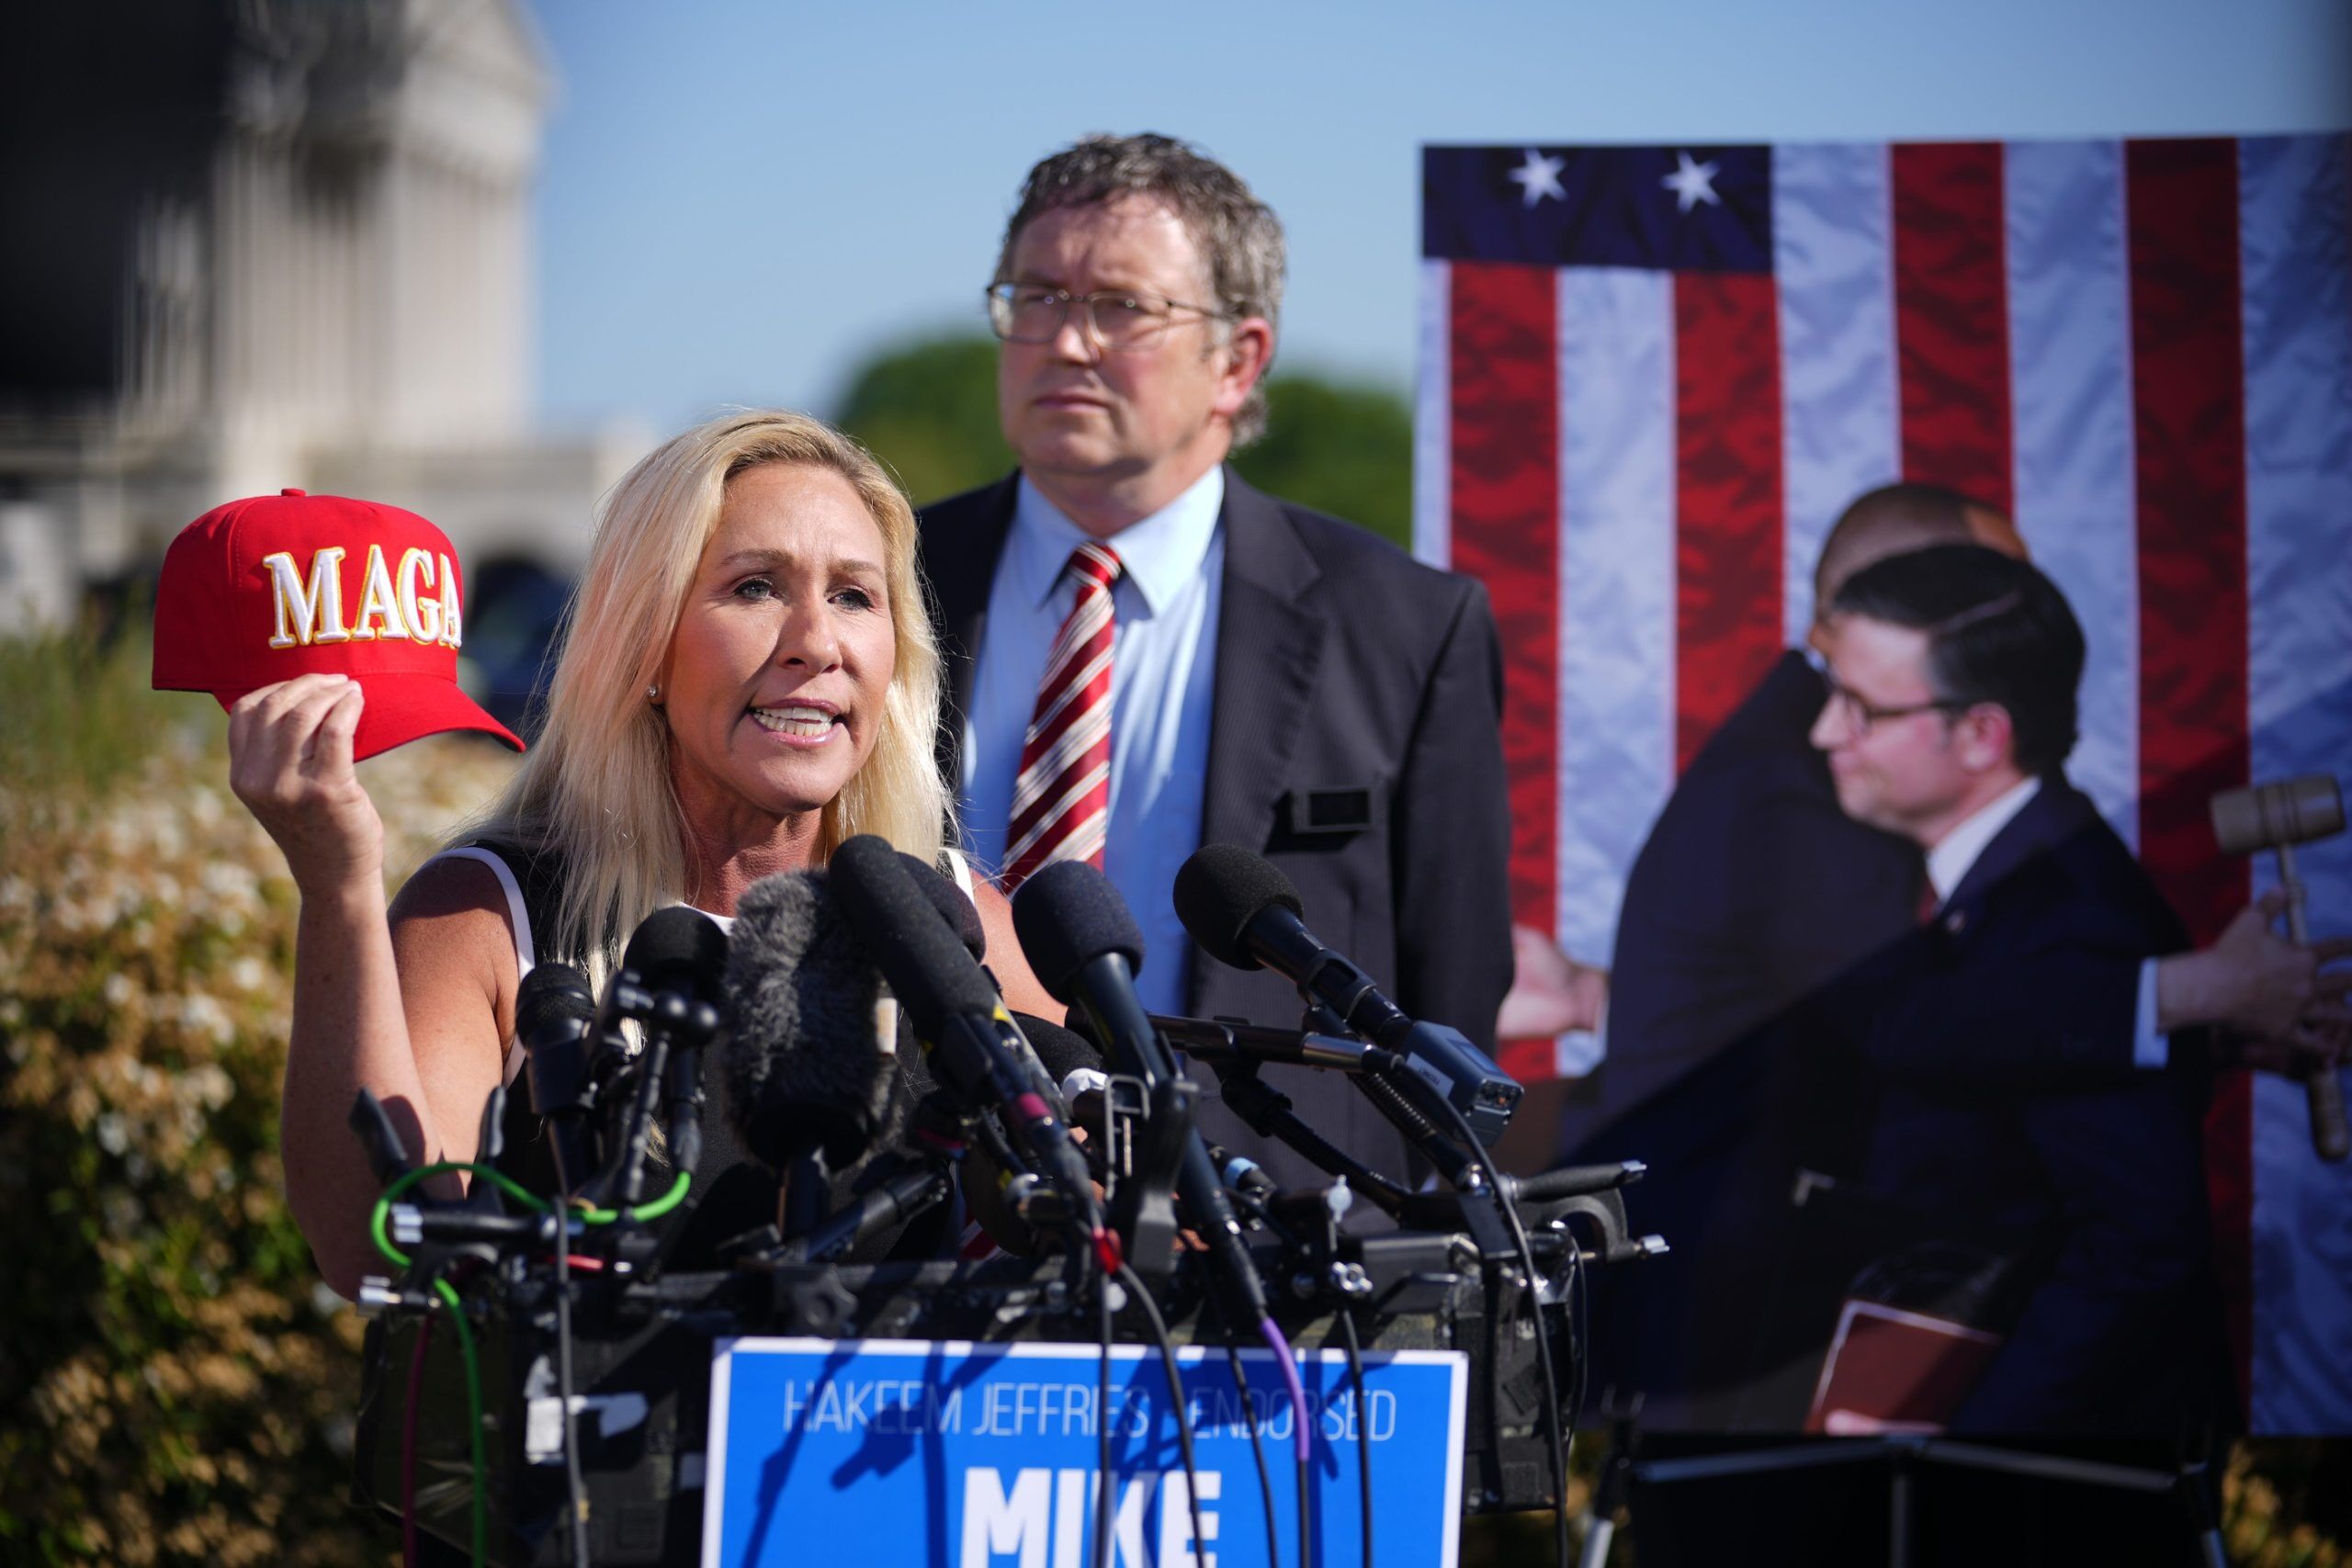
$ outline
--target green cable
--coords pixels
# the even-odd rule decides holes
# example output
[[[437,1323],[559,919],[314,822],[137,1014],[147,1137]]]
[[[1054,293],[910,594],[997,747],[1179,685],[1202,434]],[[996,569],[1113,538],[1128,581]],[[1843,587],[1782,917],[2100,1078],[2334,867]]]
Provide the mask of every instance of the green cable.
[[[549,1212],[551,1205],[495,1168],[465,1162],[440,1162],[404,1174],[390,1184],[373,1208],[370,1224],[371,1237],[380,1253],[395,1264],[405,1269],[412,1260],[390,1242],[387,1232],[390,1208],[397,1198],[417,1183],[432,1176],[459,1170],[492,1180],[505,1195],[538,1213]],[[663,1217],[681,1204],[690,1186],[691,1173],[680,1171],[669,1191],[654,1201],[627,1211],[627,1218],[635,1223],[647,1223]],[[623,1211],[583,1207],[578,1214],[584,1224],[610,1224],[623,1218]]]
[[[487,1561],[487,1473],[479,1363],[471,1328],[456,1289],[445,1279],[432,1280],[456,1327],[466,1375],[472,1479],[471,1518],[472,1562],[478,1568]],[[370,1223],[371,1235],[379,1251],[398,1267],[408,1268],[412,1259],[390,1242],[386,1230],[393,1201],[417,1183],[437,1174],[461,1170],[493,1181],[505,1195],[538,1213],[548,1213],[551,1206],[505,1175],[491,1168],[464,1162],[440,1162],[406,1173],[390,1183],[374,1206]],[[660,1199],[628,1211],[628,1219],[640,1224],[661,1218],[680,1205],[690,1185],[690,1172],[680,1171],[670,1190]],[[585,1208],[580,1215],[585,1224],[611,1224],[622,1217],[619,1211]]]
[[[660,1198],[628,1211],[628,1218],[637,1223],[644,1223],[662,1217],[673,1210],[683,1201],[690,1184],[690,1172],[680,1171],[669,1191]],[[586,1223],[598,1224],[612,1224],[621,1217],[619,1211],[584,1207],[580,1215]]]
[[[461,1170],[492,1180],[506,1195],[537,1212],[547,1213],[550,1205],[503,1173],[488,1167],[464,1162],[439,1162],[405,1173],[390,1183],[371,1211],[370,1234],[379,1252],[395,1264],[405,1269],[412,1260],[390,1241],[387,1232],[390,1211],[395,1200],[422,1180],[439,1174]]]

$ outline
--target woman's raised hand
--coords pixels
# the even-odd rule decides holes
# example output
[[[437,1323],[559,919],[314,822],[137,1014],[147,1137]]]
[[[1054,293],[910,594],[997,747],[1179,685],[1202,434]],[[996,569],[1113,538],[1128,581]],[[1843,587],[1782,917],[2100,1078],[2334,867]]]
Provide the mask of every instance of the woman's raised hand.
[[[383,834],[380,818],[356,773],[352,742],[365,700],[358,682],[341,674],[311,673],[253,691],[238,700],[230,711],[231,786],[279,846],[304,896],[323,896],[364,881],[380,897]]]

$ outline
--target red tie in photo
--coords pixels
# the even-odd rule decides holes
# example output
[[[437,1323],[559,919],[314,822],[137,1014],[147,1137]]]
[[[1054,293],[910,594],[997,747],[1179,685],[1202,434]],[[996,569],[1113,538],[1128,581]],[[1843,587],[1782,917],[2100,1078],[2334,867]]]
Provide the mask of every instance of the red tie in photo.
[[[1013,794],[1002,884],[1008,894],[1042,866],[1076,858],[1101,868],[1107,825],[1109,789],[1112,651],[1114,639],[1113,587],[1123,571],[1118,557],[1108,547],[1090,542],[1075,549],[1066,570],[1077,581],[1077,597],[1050,652],[1032,719],[1025,733]]]

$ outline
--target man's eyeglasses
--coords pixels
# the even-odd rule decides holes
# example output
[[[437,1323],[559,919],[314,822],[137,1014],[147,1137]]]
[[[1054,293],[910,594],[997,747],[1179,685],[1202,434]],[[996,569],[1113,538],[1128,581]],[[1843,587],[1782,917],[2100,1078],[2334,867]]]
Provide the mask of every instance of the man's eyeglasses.
[[[995,335],[1007,342],[1033,344],[1051,343],[1062,330],[1074,305],[1084,311],[1082,320],[1094,339],[1112,351],[1137,350],[1153,345],[1178,319],[1177,311],[1206,320],[1228,320],[1228,313],[1139,291],[1117,290],[1079,295],[1035,285],[998,283],[987,289],[989,318]]]
[[[1934,699],[1921,703],[1887,706],[1874,705],[1831,677],[1824,676],[1827,686],[1827,702],[1857,737],[1869,735],[1873,726],[1928,712],[1960,713],[1976,705],[1973,703],[1951,699]]]

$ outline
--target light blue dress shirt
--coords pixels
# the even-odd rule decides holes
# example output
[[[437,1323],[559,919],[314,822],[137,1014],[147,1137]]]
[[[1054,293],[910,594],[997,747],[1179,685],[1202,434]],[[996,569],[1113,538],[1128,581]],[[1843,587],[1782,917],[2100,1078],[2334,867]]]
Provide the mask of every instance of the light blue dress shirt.
[[[1226,541],[1219,521],[1225,485],[1222,467],[1214,468],[1166,506],[1105,541],[1120,557],[1123,573],[1114,586],[1109,820],[1103,869],[1134,914],[1147,947],[1138,989],[1148,1010],[1182,1012],[1191,957],[1189,939],[1173,911],[1170,896],[1175,872],[1199,845],[1214,697],[1214,670]],[[1073,604],[1077,589],[1065,570],[1072,551],[1090,538],[1023,477],[1019,484],[1013,521],[996,570],[961,745],[964,834],[971,856],[992,875],[1001,872],[1020,751],[1053,642]]]

